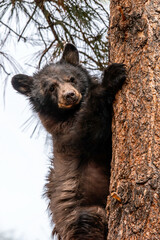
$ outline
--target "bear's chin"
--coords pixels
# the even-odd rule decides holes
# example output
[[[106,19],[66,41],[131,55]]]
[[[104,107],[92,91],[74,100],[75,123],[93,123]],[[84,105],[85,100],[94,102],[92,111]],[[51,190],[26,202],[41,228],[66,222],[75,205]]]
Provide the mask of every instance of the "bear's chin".
[[[74,107],[76,105],[66,105],[59,103],[58,106],[59,108],[64,109],[69,109]]]
[[[58,106],[60,109],[71,109],[75,107],[80,103],[78,102],[79,103],[68,105],[64,105],[66,104],[59,103]]]

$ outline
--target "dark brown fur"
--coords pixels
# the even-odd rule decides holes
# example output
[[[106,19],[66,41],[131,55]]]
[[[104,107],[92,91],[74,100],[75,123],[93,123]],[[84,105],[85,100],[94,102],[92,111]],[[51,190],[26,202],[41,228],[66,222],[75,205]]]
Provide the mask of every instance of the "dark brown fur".
[[[67,44],[60,62],[46,66],[43,70],[31,77],[24,75],[16,75],[12,81],[13,87],[21,93],[27,95],[29,98],[34,110],[37,112],[42,123],[48,132],[52,135],[54,146],[54,157],[51,166],[46,187],[46,195],[49,200],[49,207],[55,227],[54,233],[58,233],[59,239],[68,240],[105,240],[107,232],[107,226],[105,212],[106,199],[109,192],[110,164],[112,153],[111,133],[112,105],[116,93],[121,87],[125,79],[125,70],[123,64],[113,64],[105,70],[101,84],[93,80],[85,69],[79,65],[79,57],[77,49],[72,44]]]

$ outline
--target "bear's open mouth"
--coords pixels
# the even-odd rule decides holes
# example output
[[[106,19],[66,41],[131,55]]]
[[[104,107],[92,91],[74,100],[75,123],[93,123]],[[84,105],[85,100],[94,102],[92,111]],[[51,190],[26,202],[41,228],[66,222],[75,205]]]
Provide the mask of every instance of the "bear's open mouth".
[[[81,99],[82,99],[82,95],[80,93],[77,97],[77,100],[72,102],[73,103],[69,103],[65,101],[63,102],[59,102],[58,105],[59,108],[68,109],[69,109],[80,103]]]

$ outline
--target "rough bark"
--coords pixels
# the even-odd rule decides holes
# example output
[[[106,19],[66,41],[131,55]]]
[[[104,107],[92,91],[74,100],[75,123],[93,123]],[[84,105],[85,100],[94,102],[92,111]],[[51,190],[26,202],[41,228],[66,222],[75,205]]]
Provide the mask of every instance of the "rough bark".
[[[110,62],[122,62],[126,64],[128,71],[128,79],[122,90],[116,97],[116,101],[114,107],[114,116],[112,128],[113,130],[113,153],[110,190],[111,194],[108,198],[107,212],[109,221],[109,227],[108,240],[118,239],[156,240],[160,239],[160,217],[159,213],[160,207],[160,144],[160,4],[159,0],[111,0],[110,11]]]

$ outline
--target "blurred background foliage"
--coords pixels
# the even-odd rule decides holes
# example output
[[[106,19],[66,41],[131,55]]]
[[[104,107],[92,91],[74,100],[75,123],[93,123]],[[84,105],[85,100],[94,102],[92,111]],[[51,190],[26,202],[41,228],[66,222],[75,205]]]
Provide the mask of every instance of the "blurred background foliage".
[[[0,47],[0,73],[4,73],[7,78],[12,72],[18,71],[20,67],[15,61],[14,58],[10,52],[8,47],[11,41],[21,42],[22,40],[26,44],[30,44],[34,46],[39,46],[41,50],[35,53],[29,62],[30,65],[34,64],[36,68],[39,68],[48,62],[56,58],[58,58],[66,42],[71,42],[77,46],[81,55],[81,62],[86,65],[88,69],[97,70],[102,70],[107,65],[108,59],[108,40],[107,36],[109,17],[106,5],[106,1],[92,0],[83,0],[85,1],[77,0],[54,0],[50,1],[46,0],[25,1],[19,0],[0,0],[0,26],[1,30]]]

